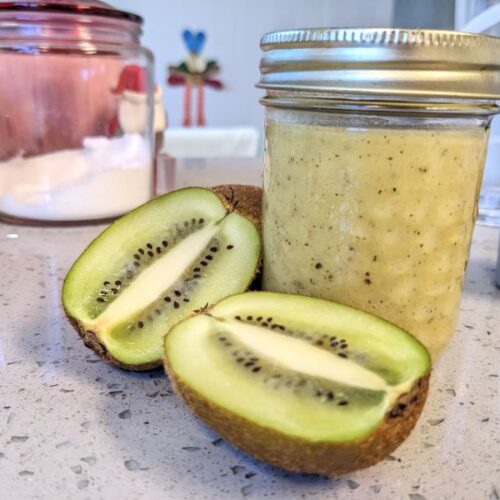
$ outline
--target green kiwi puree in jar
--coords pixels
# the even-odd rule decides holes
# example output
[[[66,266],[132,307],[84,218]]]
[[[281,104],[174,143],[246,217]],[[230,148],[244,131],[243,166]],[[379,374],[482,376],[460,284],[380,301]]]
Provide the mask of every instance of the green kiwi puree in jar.
[[[449,341],[455,329],[464,274],[475,217],[488,134],[487,128],[474,126],[454,129],[401,129],[341,127],[294,123],[269,119],[266,126],[266,151],[264,181],[264,289],[309,295],[334,300],[378,315],[413,333],[435,355],[439,354]]]

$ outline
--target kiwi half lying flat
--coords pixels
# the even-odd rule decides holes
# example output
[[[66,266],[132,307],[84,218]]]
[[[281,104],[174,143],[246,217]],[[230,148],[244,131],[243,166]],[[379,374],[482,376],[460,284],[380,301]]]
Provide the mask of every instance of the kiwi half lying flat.
[[[90,245],[72,267],[63,285],[63,301],[65,310],[87,345],[108,362],[133,370],[147,370],[161,365],[163,337],[173,325],[190,315],[193,311],[218,301],[228,295],[246,290],[256,273],[260,255],[260,238],[255,224],[232,209],[235,205],[240,213],[245,213],[245,205],[234,200],[235,194],[245,192],[245,188],[238,186],[234,188],[218,187],[218,194],[203,188],[187,188],[162,196],[134,210],[111,225]],[[249,187],[251,196],[258,198],[260,193]]]
[[[370,466],[387,456],[408,436],[420,414],[426,399],[431,362],[427,351],[416,339],[398,327],[364,312],[323,300],[286,294],[254,292],[228,297],[213,308],[176,325],[165,338],[166,369],[176,389],[196,414],[234,445],[262,460],[290,471],[334,475]]]

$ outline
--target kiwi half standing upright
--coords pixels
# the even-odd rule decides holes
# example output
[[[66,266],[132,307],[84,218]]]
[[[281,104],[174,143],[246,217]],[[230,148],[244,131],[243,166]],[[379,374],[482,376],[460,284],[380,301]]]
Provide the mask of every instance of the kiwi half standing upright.
[[[127,369],[141,371],[155,368],[162,365],[163,337],[173,325],[191,315],[194,311],[216,302],[228,295],[245,291],[257,272],[261,251],[259,234],[255,222],[259,219],[260,189],[249,186],[219,186],[215,192],[201,188],[185,188],[155,199],[138,208],[116,221],[94,240],[74,264],[65,280],[62,294],[65,311],[87,345],[106,361]]]
[[[165,367],[177,391],[195,413],[232,444],[257,458],[289,471],[335,475],[370,466],[387,456],[407,438],[421,413],[427,394],[431,363],[427,349],[412,336],[398,327],[374,316],[349,307],[314,298],[266,292],[251,292],[226,298],[214,307],[176,325],[165,338]]]

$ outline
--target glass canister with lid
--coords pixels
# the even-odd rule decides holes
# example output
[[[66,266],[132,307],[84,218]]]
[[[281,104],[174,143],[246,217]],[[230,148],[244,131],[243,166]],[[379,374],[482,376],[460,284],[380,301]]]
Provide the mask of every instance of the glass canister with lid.
[[[0,2],[0,150],[0,219],[17,222],[54,223],[96,220],[114,218],[150,199],[153,192],[154,127],[153,122],[155,100],[160,108],[161,95],[152,82],[153,59],[151,53],[140,44],[142,19],[136,15],[119,11],[99,1],[45,0],[20,2]]]
[[[455,328],[475,218],[491,119],[498,111],[496,100],[500,98],[500,39],[462,33],[425,30],[371,29],[305,29],[267,34],[262,40],[261,88],[265,89],[266,124],[263,221],[265,289],[311,295],[341,302],[381,316],[413,333],[436,357],[445,348]]]

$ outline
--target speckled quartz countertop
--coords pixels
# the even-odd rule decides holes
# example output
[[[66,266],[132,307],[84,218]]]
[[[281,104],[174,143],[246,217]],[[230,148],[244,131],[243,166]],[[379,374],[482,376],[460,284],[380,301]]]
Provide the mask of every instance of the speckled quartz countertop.
[[[478,226],[476,230],[458,330],[450,349],[435,368],[430,395],[423,415],[412,435],[389,459],[370,469],[335,479],[288,474],[258,462],[233,449],[190,415],[173,393],[163,373],[133,374],[103,364],[84,346],[64,317],[60,300],[61,283],[71,263],[101,228],[95,227],[60,229],[41,229],[0,225],[0,498],[9,499],[170,499],[228,499],[273,497],[279,499],[436,499],[499,500],[500,492],[500,291],[493,286],[498,230]]]

